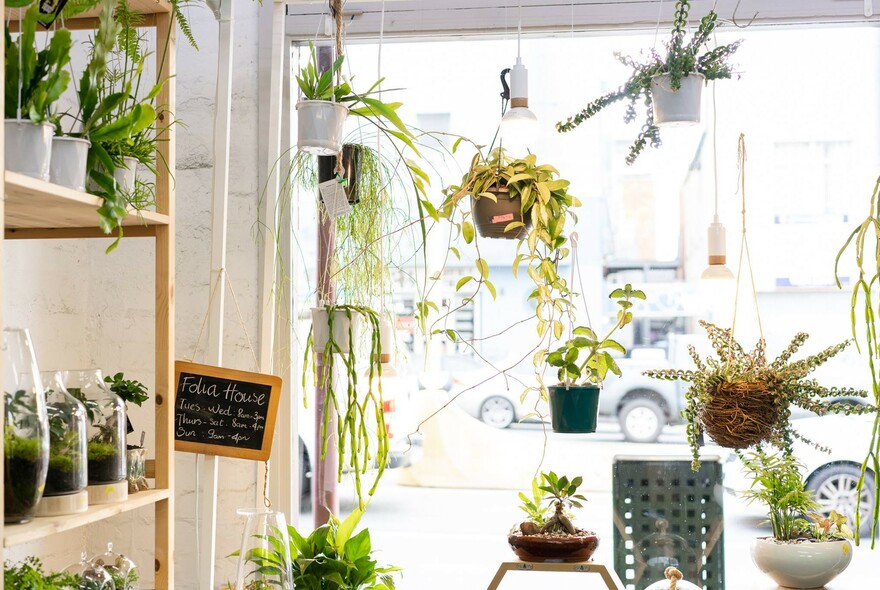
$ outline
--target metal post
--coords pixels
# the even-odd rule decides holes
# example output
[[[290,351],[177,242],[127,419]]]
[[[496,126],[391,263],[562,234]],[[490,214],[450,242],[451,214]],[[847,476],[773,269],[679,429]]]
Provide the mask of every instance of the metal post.
[[[326,524],[331,513],[338,514],[339,505],[336,487],[336,479],[339,460],[335,440],[329,442],[326,454],[322,459],[320,452],[322,445],[321,429],[325,412],[333,412],[332,408],[325,405],[325,393],[322,387],[316,382],[315,387],[315,455],[312,459],[315,466],[313,473],[313,505],[314,523],[316,527]],[[322,200],[318,198],[318,220],[319,224],[318,241],[317,268],[319,278],[317,296],[318,304],[333,304],[335,300],[335,290],[330,277],[332,257],[335,246],[335,225],[325,211]],[[322,72],[330,69],[332,65],[332,49],[327,46],[317,48],[317,53],[319,68]],[[318,183],[332,179],[334,166],[319,165]],[[321,375],[323,371],[323,354],[316,354],[317,374]],[[328,429],[327,436],[332,436],[336,431],[335,426]],[[334,160],[335,156],[319,157],[319,160]],[[335,425],[336,417],[331,415],[329,424]]]

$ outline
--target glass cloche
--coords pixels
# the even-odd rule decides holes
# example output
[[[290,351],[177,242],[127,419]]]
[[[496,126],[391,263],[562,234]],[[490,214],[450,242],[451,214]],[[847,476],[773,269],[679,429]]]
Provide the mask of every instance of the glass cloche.
[[[116,590],[139,590],[139,573],[137,567],[134,562],[123,554],[114,552],[112,543],[108,542],[106,552],[91,559],[91,564],[103,567],[110,575],[114,582]]]
[[[87,484],[87,419],[85,406],[65,390],[61,381],[61,374],[54,371],[43,371],[41,375],[46,397],[50,438],[49,455],[49,463],[44,496],[58,496],[76,493],[85,489]]]
[[[81,555],[80,561],[67,567],[64,571],[78,578],[79,582],[79,588],[82,590],[116,590],[115,584],[109,572],[100,565],[95,564],[88,560],[85,551]]]
[[[60,381],[68,393],[83,403],[89,421],[87,450],[88,462],[88,484],[93,485],[121,482],[127,478],[126,457],[126,415],[124,401],[107,388],[100,370],[61,371]]]
[[[44,488],[49,456],[48,421],[44,394],[30,337],[27,330],[3,329],[4,396],[5,400],[4,425],[4,523],[22,523],[31,520]]]

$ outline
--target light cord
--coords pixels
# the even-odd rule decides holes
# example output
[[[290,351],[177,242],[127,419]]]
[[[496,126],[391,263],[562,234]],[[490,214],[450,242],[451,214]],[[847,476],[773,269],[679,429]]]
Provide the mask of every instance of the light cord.
[[[517,54],[518,62],[521,57],[521,42],[522,20],[522,4],[521,0],[520,0],[518,4],[518,20],[517,43]]]

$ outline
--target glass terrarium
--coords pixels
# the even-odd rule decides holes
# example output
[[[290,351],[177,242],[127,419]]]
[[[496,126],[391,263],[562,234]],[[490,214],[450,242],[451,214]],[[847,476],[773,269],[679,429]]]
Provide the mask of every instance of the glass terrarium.
[[[116,586],[109,572],[103,567],[88,560],[85,551],[81,555],[80,561],[67,567],[64,571],[76,577],[79,583],[78,588],[82,590],[116,590]]]
[[[25,330],[4,329],[3,335],[4,391],[5,404],[4,421],[4,514],[6,523],[22,523],[31,520],[44,488],[49,456],[49,436],[45,398],[29,333]]]
[[[108,543],[106,552],[91,559],[91,564],[103,567],[109,574],[115,585],[115,590],[139,590],[139,573],[137,567],[134,562],[123,554],[114,552],[112,543]]]
[[[50,438],[48,471],[44,496],[59,496],[77,493],[85,489],[87,484],[87,418],[85,405],[67,392],[63,386],[60,373],[52,371],[41,372],[43,386],[45,390]]]
[[[60,380],[67,392],[78,400],[84,405],[89,424],[87,438],[88,480],[89,486],[125,481],[127,476],[125,435],[126,431],[126,416],[124,402],[107,387],[103,380],[102,371],[94,370],[61,371]]]

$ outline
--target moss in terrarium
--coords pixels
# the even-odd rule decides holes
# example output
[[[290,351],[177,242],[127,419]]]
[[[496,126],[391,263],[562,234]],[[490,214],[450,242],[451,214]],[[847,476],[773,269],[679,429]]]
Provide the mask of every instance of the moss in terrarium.
[[[10,433],[7,431],[4,438],[4,452],[7,457],[20,459],[25,461],[36,462],[39,458],[41,450],[40,440],[33,438],[22,438]]]
[[[56,470],[66,472],[70,472],[74,467],[74,460],[71,456],[62,454],[50,454],[49,465],[49,470]]]
[[[88,444],[88,461],[100,461],[105,460],[118,454],[118,450],[115,445],[108,443],[97,441],[90,441]]]

